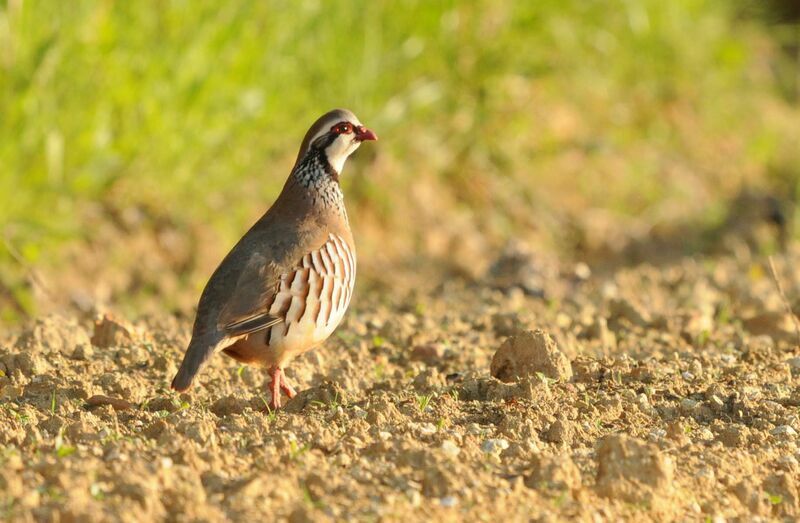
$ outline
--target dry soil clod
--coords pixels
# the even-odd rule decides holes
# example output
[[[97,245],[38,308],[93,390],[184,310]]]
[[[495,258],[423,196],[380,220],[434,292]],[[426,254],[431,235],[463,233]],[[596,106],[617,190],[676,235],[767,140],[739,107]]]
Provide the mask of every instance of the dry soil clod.
[[[509,382],[515,381],[519,378],[533,375],[540,373],[549,378],[568,382],[572,377],[572,370],[569,360],[558,348],[554,340],[544,331],[540,329],[532,331],[526,331],[514,336],[509,337],[500,347],[495,354],[491,363],[491,375],[502,381]]]
[[[86,404],[90,407],[97,407],[105,405],[111,405],[116,411],[127,410],[134,408],[134,405],[130,402],[124,399],[111,397],[103,395],[94,395],[86,400]]]

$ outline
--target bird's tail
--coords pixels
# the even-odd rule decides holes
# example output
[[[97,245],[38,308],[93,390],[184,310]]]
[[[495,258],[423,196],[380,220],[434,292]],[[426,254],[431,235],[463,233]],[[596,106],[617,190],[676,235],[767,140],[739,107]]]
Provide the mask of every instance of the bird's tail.
[[[193,380],[202,366],[215,351],[219,343],[209,343],[208,340],[202,340],[192,339],[187,350],[179,369],[172,381],[171,388],[179,392],[186,391],[191,387]]]

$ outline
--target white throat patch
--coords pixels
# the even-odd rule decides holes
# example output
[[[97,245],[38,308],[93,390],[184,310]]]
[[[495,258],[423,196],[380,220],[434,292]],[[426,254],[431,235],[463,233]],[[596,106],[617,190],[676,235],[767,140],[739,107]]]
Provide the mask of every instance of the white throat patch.
[[[354,133],[339,135],[325,150],[328,161],[337,174],[341,174],[346,160],[360,145],[360,141],[356,139]]]

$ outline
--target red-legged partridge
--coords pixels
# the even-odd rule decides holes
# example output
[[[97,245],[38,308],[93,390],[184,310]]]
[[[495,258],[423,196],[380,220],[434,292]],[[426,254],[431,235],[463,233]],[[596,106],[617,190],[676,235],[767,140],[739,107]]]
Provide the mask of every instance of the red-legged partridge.
[[[338,108],[320,117],[307,132],[288,180],[274,204],[252,227],[223,260],[211,277],[200,298],[191,339],[182,363],[172,382],[172,388],[178,391],[187,390],[200,369],[212,354],[221,351],[241,362],[266,366],[271,372],[272,408],[279,408],[281,390],[292,398],[296,393],[286,380],[283,369],[295,357],[322,343],[340,323],[351,299],[356,271],[356,255],[339,180],[345,161],[364,141],[377,139],[375,133],[363,126],[352,112]]]

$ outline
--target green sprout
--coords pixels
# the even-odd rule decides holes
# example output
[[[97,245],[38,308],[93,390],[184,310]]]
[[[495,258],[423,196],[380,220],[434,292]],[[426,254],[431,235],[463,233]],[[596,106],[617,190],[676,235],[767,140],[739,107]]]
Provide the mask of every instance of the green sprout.
[[[306,444],[299,446],[295,440],[291,440],[289,444],[289,456],[291,461],[296,461],[305,453],[310,450],[310,445]]]
[[[420,412],[424,412],[428,407],[433,396],[431,393],[426,395],[419,395],[416,397],[417,403],[418,408]]]

